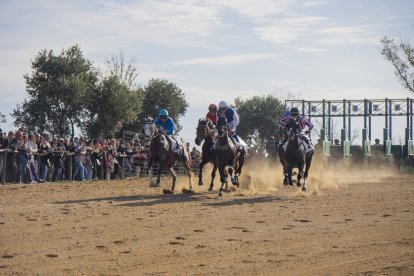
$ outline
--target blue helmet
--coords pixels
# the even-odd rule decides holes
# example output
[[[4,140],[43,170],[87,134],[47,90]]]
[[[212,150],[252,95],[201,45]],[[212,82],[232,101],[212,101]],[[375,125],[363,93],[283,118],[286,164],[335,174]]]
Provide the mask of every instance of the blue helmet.
[[[165,109],[161,109],[159,112],[159,116],[168,116],[169,115],[167,110]]]

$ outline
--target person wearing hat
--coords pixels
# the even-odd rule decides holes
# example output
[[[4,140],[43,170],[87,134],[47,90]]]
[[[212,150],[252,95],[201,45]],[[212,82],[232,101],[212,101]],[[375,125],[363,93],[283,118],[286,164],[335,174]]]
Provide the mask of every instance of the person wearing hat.
[[[213,103],[209,105],[208,109],[208,113],[206,114],[206,118],[210,119],[215,126],[217,122],[217,113],[218,109],[216,104]]]
[[[171,148],[174,152],[179,154],[180,150],[180,148],[179,144],[173,136],[177,128],[173,120],[169,115],[168,111],[165,109],[161,109],[159,112],[159,117],[154,121],[155,125],[159,126],[162,132],[164,132],[167,139],[171,146]]]
[[[279,129],[285,129],[287,125],[288,125],[293,122],[297,122],[298,124],[299,130],[305,133],[303,134],[309,134],[313,128],[314,127],[312,123],[303,116],[299,114],[299,111],[297,107],[293,107],[289,112],[290,113],[288,116],[284,116],[279,122]],[[307,143],[310,148],[313,148],[313,146],[310,139],[305,135],[302,136],[303,140]],[[282,142],[282,144],[287,141],[285,137],[284,141],[280,141]]]

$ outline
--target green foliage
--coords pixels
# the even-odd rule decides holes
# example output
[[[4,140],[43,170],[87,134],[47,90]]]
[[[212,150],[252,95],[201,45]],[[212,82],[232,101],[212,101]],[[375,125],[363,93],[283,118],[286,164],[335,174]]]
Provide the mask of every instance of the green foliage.
[[[87,132],[90,137],[112,137],[116,135],[124,124],[129,124],[136,120],[137,117],[141,110],[142,96],[142,92],[138,89],[131,89],[116,76],[109,76],[102,81],[90,100],[88,108],[91,111],[89,119],[84,124],[83,129]]]
[[[178,132],[181,128],[179,122],[179,118],[184,115],[189,105],[182,90],[176,86],[176,84],[167,81],[167,80],[153,79],[144,87],[144,92],[143,107],[142,112],[140,115],[140,121],[143,121],[144,117],[150,116],[153,118],[157,117],[160,109],[167,109],[169,113],[169,116],[173,118],[177,126]]]
[[[237,134],[245,140],[249,147],[255,147],[260,150],[264,149],[268,141],[271,136],[276,136],[278,123],[284,112],[284,106],[279,99],[271,95],[265,96],[255,96],[249,99],[243,100],[238,97],[235,101],[235,106],[240,118],[240,123],[237,128]]]
[[[0,123],[6,123],[7,121],[6,116],[0,112]]]
[[[93,67],[92,62],[84,58],[79,46],[75,45],[65,50],[63,49],[60,55],[55,55],[52,50],[48,51],[44,50],[40,51],[32,63],[32,75],[25,74],[26,88],[28,96],[20,106],[19,104],[12,114],[15,119],[14,125],[18,126],[22,126],[31,131],[46,131],[61,135],[74,134],[74,126],[80,124],[85,115],[85,102],[90,92],[94,90],[98,79],[96,70]]]
[[[381,54],[383,55],[385,59],[391,62],[395,70],[395,74],[399,79],[401,83],[404,87],[408,89],[412,92],[414,92],[414,49],[409,43],[405,43],[401,42],[397,47],[393,39],[389,39],[385,37],[380,40],[383,45]]]

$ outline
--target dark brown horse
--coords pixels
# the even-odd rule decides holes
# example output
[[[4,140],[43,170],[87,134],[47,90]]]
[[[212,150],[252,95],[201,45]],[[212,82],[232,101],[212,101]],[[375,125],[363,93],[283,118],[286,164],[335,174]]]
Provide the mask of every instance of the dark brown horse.
[[[218,138],[215,144],[215,151],[216,161],[218,168],[220,176],[220,180],[222,184],[220,189],[219,196],[223,196],[223,186],[226,185],[226,190],[228,187],[228,174],[230,174],[231,180],[233,185],[239,186],[238,176],[240,175],[244,163],[245,149],[238,149],[238,145],[230,137],[228,125],[227,121],[225,117],[219,117],[217,124]],[[226,167],[229,167],[227,174]],[[234,176],[232,175],[234,170]]]
[[[180,162],[183,166],[185,170],[189,180],[189,189],[191,192],[192,188],[190,169],[190,159],[189,154],[185,146],[181,145],[182,150],[183,148],[183,153],[178,156],[172,153],[171,149],[171,145],[166,136],[154,123],[150,122],[144,125],[144,132],[146,136],[150,137],[150,148],[148,165],[149,173],[149,180],[150,186],[156,187],[160,187],[160,179],[161,173],[163,168],[167,169],[170,174],[173,178],[173,182],[172,186],[171,191],[167,190],[162,191],[165,193],[174,193],[177,175],[173,167],[173,166],[176,161]],[[155,185],[153,185],[152,180],[152,166],[153,162],[159,162],[157,178]]]
[[[213,191],[214,181],[216,174],[217,169],[217,165],[215,157],[214,146],[217,136],[214,124],[207,118],[199,119],[197,128],[196,129],[196,136],[195,141],[196,145],[200,146],[200,144],[204,141],[202,149],[201,161],[199,165],[199,178],[198,185],[203,186],[202,176],[202,172],[204,165],[208,163],[212,163],[214,167],[211,173],[211,181],[209,191]]]
[[[286,168],[284,168],[285,176],[285,181],[287,176],[287,184],[293,185],[292,172],[294,168],[298,168],[297,183],[297,187],[303,186],[302,187],[302,191],[307,191],[307,180],[309,171],[312,161],[314,150],[312,149],[307,150],[304,146],[302,141],[304,133],[301,133],[297,122],[293,121],[287,126],[287,135],[288,139],[287,141],[286,150],[284,150],[284,159]],[[301,182],[302,177],[304,181],[302,186]]]

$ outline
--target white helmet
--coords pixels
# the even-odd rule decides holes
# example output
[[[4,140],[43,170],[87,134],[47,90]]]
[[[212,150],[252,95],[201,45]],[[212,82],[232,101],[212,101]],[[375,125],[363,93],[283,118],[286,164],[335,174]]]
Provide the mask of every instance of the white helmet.
[[[219,104],[219,109],[227,109],[228,107],[227,103],[223,100],[224,101],[220,101]]]

